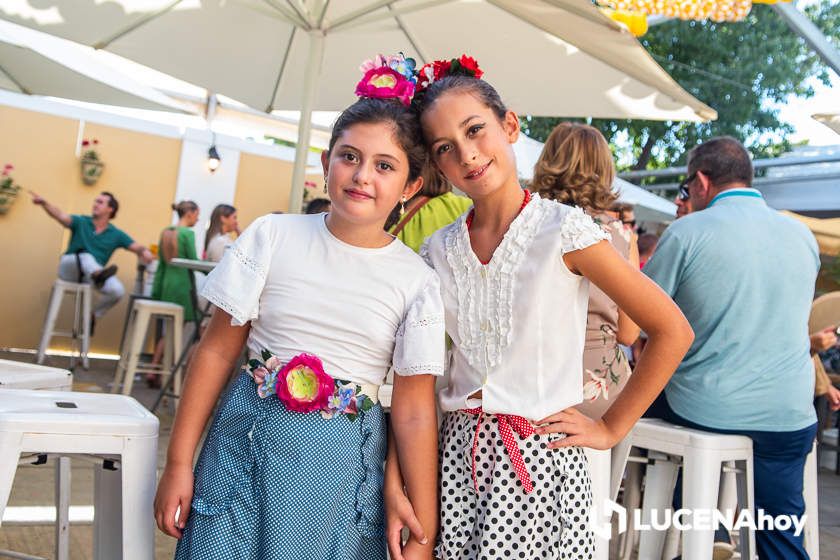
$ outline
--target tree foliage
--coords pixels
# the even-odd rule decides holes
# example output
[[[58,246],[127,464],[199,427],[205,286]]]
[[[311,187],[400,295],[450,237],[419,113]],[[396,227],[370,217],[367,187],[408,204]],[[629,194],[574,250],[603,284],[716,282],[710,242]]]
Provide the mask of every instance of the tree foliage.
[[[641,41],[654,58],[685,90],[718,111],[718,120],[706,123],[669,122],[632,120],[584,119],[601,130],[613,146],[624,152],[615,154],[623,161],[633,161],[632,169],[654,168],[682,164],[686,150],[710,137],[727,134],[740,139],[756,157],[771,157],[790,148],[788,137],[793,131],[790,125],[779,120],[778,111],[772,108],[772,102],[783,102],[790,96],[810,98],[815,93],[809,83],[813,77],[829,85],[829,71],[819,57],[769,6],[755,5],[749,16],[743,22],[723,23],[672,20],[651,28]],[[824,0],[806,8],[806,12],[833,44],[840,48],[840,1]],[[523,132],[543,142],[557,123],[571,119],[527,116],[522,118]]]

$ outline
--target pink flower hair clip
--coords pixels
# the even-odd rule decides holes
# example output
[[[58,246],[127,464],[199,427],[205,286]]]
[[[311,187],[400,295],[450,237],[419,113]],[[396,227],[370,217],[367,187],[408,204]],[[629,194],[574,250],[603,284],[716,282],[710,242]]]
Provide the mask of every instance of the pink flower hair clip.
[[[378,55],[372,59],[364,62],[359,68],[365,74],[356,87],[355,92],[357,96],[365,98],[382,99],[397,99],[406,106],[410,105],[414,94],[417,78],[415,70],[416,64],[414,59],[405,57],[403,53],[396,56],[388,56]]]

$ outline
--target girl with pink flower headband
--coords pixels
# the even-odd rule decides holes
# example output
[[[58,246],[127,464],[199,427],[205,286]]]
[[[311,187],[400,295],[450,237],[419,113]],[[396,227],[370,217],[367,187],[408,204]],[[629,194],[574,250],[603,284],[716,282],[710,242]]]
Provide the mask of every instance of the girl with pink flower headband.
[[[434,393],[434,377],[442,375],[445,349],[443,309],[437,275],[414,252],[382,229],[391,209],[421,188],[426,156],[419,125],[409,105],[415,88],[413,67],[403,58],[381,58],[367,65],[357,91],[361,98],[339,115],[322,162],[332,206],[329,213],[306,215],[269,215],[259,218],[238,237],[209,277],[201,293],[217,308],[191,361],[155,502],[156,521],[162,531],[179,539],[176,559],[253,560],[386,560],[385,517],[397,524],[406,499],[411,501],[419,519],[408,542],[393,549],[393,556],[431,558],[437,519],[437,428]],[[391,422],[394,446],[388,470],[401,470],[405,483],[384,489],[386,426],[377,391],[392,367],[394,371]],[[248,349],[249,360],[222,398],[193,472],[193,455],[213,409],[244,346]]]
[[[663,388],[691,344],[693,334],[685,318],[667,295],[626,261],[605,240],[608,234],[581,210],[529,193],[520,185],[512,147],[520,132],[517,115],[505,107],[495,89],[484,80],[474,59],[464,56],[446,61],[436,61],[421,68],[414,101],[434,167],[475,202],[472,209],[430,237],[420,252],[440,275],[447,333],[452,341],[448,386],[439,393],[440,404],[445,414],[440,437],[440,532],[436,553],[442,560],[470,560],[482,558],[591,559],[594,546],[589,520],[591,503],[588,464],[581,447],[609,449],[622,439]],[[597,285],[649,334],[649,341],[627,386],[601,420],[591,420],[575,409],[583,397],[580,379],[590,281]],[[399,486],[399,472],[389,470],[386,484]],[[411,520],[410,507],[404,503],[404,520]]]

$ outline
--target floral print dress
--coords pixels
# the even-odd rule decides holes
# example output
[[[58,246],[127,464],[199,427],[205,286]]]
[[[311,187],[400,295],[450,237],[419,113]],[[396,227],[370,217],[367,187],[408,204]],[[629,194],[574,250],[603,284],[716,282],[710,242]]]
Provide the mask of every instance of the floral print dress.
[[[590,283],[590,294],[583,362],[583,382],[584,402],[576,407],[582,412],[593,419],[600,419],[625,386],[631,373],[629,362],[617,342],[616,337],[618,326],[618,306],[601,289]],[[632,241],[631,232],[625,229],[620,221],[603,214],[596,214],[592,216],[611,237],[610,243],[623,257],[628,258]]]

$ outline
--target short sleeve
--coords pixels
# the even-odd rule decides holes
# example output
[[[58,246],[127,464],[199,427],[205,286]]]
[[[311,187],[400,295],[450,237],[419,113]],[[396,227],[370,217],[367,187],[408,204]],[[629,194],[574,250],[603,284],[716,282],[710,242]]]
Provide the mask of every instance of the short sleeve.
[[[130,247],[134,243],[133,239],[126,233],[120,229],[119,247],[128,249],[126,248]]]
[[[664,233],[659,241],[653,254],[646,263],[642,271],[671,297],[675,296],[685,272],[687,253],[683,247],[679,237],[673,233],[673,229],[669,227]]]
[[[436,274],[430,273],[426,284],[409,307],[403,322],[398,328],[393,359],[395,373],[405,376],[421,374],[443,375],[445,354],[445,331],[443,303],[440,293],[440,283]]]
[[[78,215],[70,215],[71,221],[68,227],[71,231],[75,233],[79,226],[82,221],[82,216]]]
[[[611,239],[610,235],[589,216],[583,212],[580,208],[570,208],[564,220],[560,229],[560,234],[563,253],[584,249],[601,241]]]
[[[225,253],[220,262],[208,276],[201,293],[204,298],[231,315],[231,325],[240,326],[259,317],[259,302],[266,280],[271,258],[273,244],[268,216],[264,216],[254,221]]]

